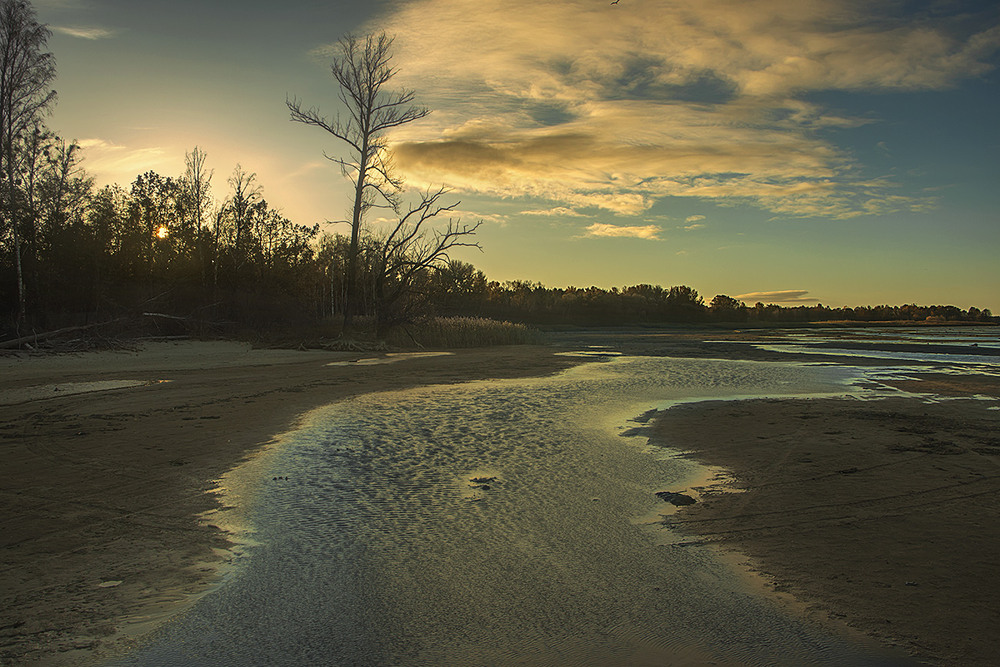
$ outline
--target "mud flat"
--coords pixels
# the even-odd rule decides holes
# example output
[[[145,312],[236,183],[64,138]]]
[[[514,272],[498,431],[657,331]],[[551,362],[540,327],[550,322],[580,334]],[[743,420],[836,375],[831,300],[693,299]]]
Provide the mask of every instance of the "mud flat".
[[[431,384],[546,374],[577,363],[540,347],[511,347],[457,352],[452,355],[411,359],[391,364],[329,364],[376,356],[315,351],[255,350],[238,343],[150,343],[140,352],[108,352],[36,357],[0,356],[0,499],[4,507],[0,528],[0,664],[77,664],[98,658],[122,629],[121,618],[165,611],[208,583],[230,544],[227,535],[197,518],[220,507],[211,491],[219,477],[278,433],[288,430],[303,412],[353,395]]]
[[[710,402],[678,406],[659,414],[652,428],[654,442],[683,449],[698,461],[726,468],[737,480],[727,488],[705,488],[702,502],[684,508],[664,522],[698,540],[715,542],[763,575],[772,590],[791,594],[814,615],[830,615],[890,644],[897,644],[932,662],[953,665],[996,665],[997,657],[993,636],[1000,625],[1000,579],[996,575],[996,556],[1000,551],[1000,417],[997,378],[925,374],[919,379],[896,383],[906,390],[946,394],[952,399],[926,403],[927,396],[868,401],[837,399]]]

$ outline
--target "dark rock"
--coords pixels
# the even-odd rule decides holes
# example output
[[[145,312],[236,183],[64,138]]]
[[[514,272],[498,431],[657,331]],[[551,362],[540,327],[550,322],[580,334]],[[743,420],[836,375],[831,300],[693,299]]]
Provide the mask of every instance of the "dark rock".
[[[668,491],[662,491],[655,494],[655,495],[662,500],[670,503],[676,506],[684,506],[696,503],[696,499],[683,493],[672,492]]]

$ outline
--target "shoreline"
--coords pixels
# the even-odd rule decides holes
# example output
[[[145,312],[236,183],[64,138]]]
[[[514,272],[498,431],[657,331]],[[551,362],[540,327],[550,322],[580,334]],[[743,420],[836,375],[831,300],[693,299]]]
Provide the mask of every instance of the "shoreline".
[[[995,555],[1000,548],[1000,438],[1000,411],[988,409],[997,402],[968,398],[972,392],[983,395],[984,383],[971,377],[964,397],[931,404],[916,396],[868,400],[824,398],[717,401],[683,404],[655,415],[647,432],[652,444],[674,448],[697,462],[725,470],[729,479],[699,488],[700,501],[663,517],[664,528],[689,535],[693,543],[710,543],[763,581],[768,591],[793,600],[795,607],[819,621],[829,618],[934,664],[995,665],[995,654],[988,639],[1000,622],[1000,583],[995,576]],[[955,395],[963,380],[949,377],[946,386]]]
[[[311,409],[363,393],[428,385],[543,375],[576,365],[581,360],[556,356],[545,346],[523,346],[458,350],[448,356],[416,357],[389,364],[350,363],[378,355],[320,351],[254,350],[241,343],[150,343],[140,352],[96,352],[23,359],[0,358],[6,400],[0,402],[0,438],[5,464],[0,472],[0,495],[7,511],[0,522],[0,591],[0,663],[57,665],[96,662],[112,656],[126,618],[163,613],[210,585],[232,542],[225,532],[198,518],[221,508],[216,480],[292,428]],[[83,393],[55,391],[70,382],[141,380],[141,386]],[[18,390],[51,388],[51,398],[17,401]]]
[[[0,523],[3,560],[0,569],[0,663],[64,665],[102,661],[129,647],[144,616],[152,625],[207,589],[231,555],[232,536],[202,519],[224,517],[216,481],[294,428],[309,410],[364,393],[470,380],[541,377],[591,360],[554,353],[579,348],[575,340],[558,345],[459,350],[444,356],[417,356],[394,363],[366,363],[376,355],[325,351],[253,350],[240,343],[151,343],[141,352],[104,352],[22,359],[0,357],[0,443],[10,464],[0,471],[0,494],[9,510]],[[868,402],[826,398],[686,402],[658,414],[644,427],[654,444],[679,449],[701,463],[730,472],[742,494],[707,486],[700,502],[671,514],[668,520],[695,540],[712,542],[770,584],[767,589],[817,619],[829,617],[886,643],[947,664],[987,664],[986,640],[1000,619],[991,565],[1000,546],[994,528],[1000,512],[996,480],[983,470],[989,464],[1000,475],[999,413],[970,395],[1000,397],[1000,378],[927,373],[885,383],[907,392],[931,392],[957,399],[928,406],[916,395]],[[709,345],[694,338],[634,345],[633,353],[667,349],[676,356],[747,359],[748,345]],[[136,386],[76,394],[66,390],[71,384],[98,381],[131,382]],[[884,562],[874,564],[843,544],[877,544]],[[973,495],[952,493],[964,484],[986,485]],[[785,527],[762,519],[800,514]],[[22,400],[26,387],[51,397]],[[891,498],[920,497],[919,503],[892,505]],[[800,355],[782,355],[782,362],[803,363]],[[781,447],[780,460],[772,460],[775,443]]]

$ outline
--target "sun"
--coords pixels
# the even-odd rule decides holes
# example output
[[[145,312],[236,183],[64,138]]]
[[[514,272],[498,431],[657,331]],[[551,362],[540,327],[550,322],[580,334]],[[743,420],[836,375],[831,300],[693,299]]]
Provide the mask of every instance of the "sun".
[[[161,239],[165,239],[168,235],[168,228],[165,226],[161,226],[157,229],[156,234],[157,238]]]

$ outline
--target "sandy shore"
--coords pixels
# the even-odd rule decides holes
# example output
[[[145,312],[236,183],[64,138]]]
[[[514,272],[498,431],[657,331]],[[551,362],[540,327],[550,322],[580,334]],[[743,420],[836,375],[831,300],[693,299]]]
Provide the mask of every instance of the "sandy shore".
[[[105,656],[121,638],[122,618],[166,611],[211,579],[229,541],[219,530],[198,522],[198,515],[218,508],[213,481],[273,436],[289,429],[304,411],[357,394],[429,384],[549,374],[577,362],[540,347],[515,347],[460,351],[446,356],[409,358],[386,364],[348,363],[366,355],[314,351],[252,350],[238,343],[149,343],[142,352],[108,352],[28,358],[0,357],[0,445],[3,449],[0,488],[4,510],[0,525],[0,664],[78,664]],[[89,391],[116,381],[133,381],[134,387]]]
[[[702,501],[664,519],[665,523],[691,534],[696,541],[715,541],[763,576],[770,589],[790,594],[816,616],[830,615],[890,644],[899,645],[936,665],[998,665],[994,637],[1000,624],[1000,578],[995,573],[1000,544],[1000,411],[987,409],[998,402],[968,399],[970,391],[1000,397],[997,379],[927,375],[918,390],[935,390],[960,398],[931,404],[912,398],[866,401],[838,399],[713,402],[685,405],[660,414],[651,429],[655,441],[680,448],[698,460],[728,469],[737,479],[730,487],[703,488]]]
[[[555,372],[581,360],[553,355],[548,347],[497,348],[374,364],[352,363],[364,355],[315,351],[252,350],[238,343],[151,343],[140,353],[110,352],[26,358],[0,357],[0,497],[5,505],[0,525],[0,664],[80,664],[106,656],[122,643],[123,618],[166,612],[210,581],[230,544],[223,532],[198,522],[197,515],[218,509],[214,480],[313,408],[361,393],[484,378],[528,377]],[[1000,412],[970,394],[1000,397],[997,378],[924,375],[897,386],[907,391],[931,391],[955,399],[930,405],[914,397],[872,402],[827,399],[701,403],[663,412],[650,427],[651,437],[732,472],[741,494],[705,488],[701,501],[664,520],[698,541],[715,541],[764,575],[773,590],[793,594],[814,616],[831,616],[934,661],[954,665],[996,664],[991,638],[1000,623],[1000,578],[995,576],[996,553],[1000,553]],[[672,352],[684,356],[762,356],[746,346],[714,347],[680,341]]]

